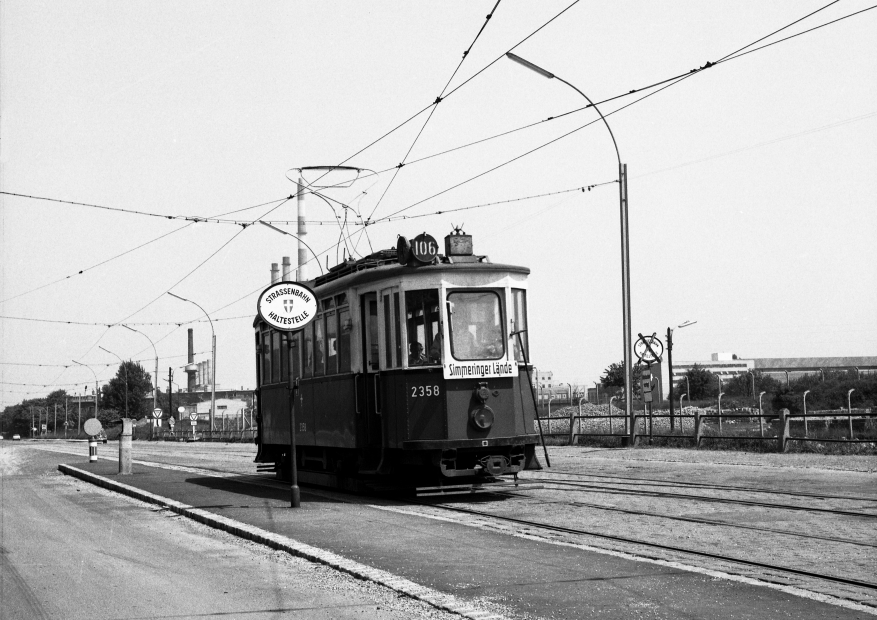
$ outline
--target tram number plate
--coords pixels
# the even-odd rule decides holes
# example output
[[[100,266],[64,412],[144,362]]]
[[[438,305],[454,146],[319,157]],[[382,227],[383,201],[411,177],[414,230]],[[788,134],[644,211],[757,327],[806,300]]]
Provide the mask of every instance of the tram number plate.
[[[440,390],[438,385],[429,385],[425,386],[421,385],[422,386],[411,386],[411,398],[439,396],[440,394]]]
[[[298,424],[298,432],[307,432],[307,424],[303,422],[302,422]]]

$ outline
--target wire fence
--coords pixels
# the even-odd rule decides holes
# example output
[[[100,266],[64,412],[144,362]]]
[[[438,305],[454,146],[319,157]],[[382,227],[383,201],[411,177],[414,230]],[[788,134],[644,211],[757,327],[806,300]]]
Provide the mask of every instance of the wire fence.
[[[808,414],[791,414],[785,409],[778,413],[763,414],[756,408],[721,411],[714,409],[686,408],[672,416],[667,411],[635,412],[631,422],[622,409],[591,405],[584,412],[581,406],[557,409],[550,417],[538,417],[534,424],[546,437],[567,438],[569,445],[574,445],[579,437],[600,438],[617,438],[624,444],[631,443],[635,446],[642,439],[671,439],[687,441],[698,447],[709,440],[750,440],[775,443],[778,451],[784,452],[788,450],[790,442],[810,442],[856,444],[877,444],[877,415],[870,409],[850,409],[846,411],[815,411]]]

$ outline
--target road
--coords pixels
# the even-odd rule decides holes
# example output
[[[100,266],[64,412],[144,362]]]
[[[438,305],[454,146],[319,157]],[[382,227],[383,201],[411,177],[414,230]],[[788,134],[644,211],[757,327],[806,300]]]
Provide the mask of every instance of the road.
[[[0,620],[66,620],[240,618],[259,620],[274,618],[347,618],[436,619],[459,618],[375,585],[306,561],[247,542],[138,501],[128,499],[58,473],[57,466],[71,456],[34,449],[28,442],[0,441]]]

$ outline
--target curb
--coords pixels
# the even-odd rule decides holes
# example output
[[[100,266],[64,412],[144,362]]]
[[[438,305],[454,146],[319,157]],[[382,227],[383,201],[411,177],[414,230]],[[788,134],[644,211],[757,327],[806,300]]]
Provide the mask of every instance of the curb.
[[[454,613],[472,620],[508,620],[506,616],[484,611],[450,594],[446,594],[395,575],[389,572],[368,566],[336,554],[269,531],[202,510],[65,464],[60,464],[57,469],[62,473],[104,488],[148,503],[162,506],[176,513],[213,528],[221,530],[241,538],[315,562],[349,574],[357,578],[373,582],[442,610]]]

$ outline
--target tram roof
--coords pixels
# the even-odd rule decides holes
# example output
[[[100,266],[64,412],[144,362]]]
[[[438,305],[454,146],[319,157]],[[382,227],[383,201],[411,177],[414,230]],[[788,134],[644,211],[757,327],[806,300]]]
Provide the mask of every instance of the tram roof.
[[[334,267],[324,274],[306,283],[314,289],[320,296],[353,286],[357,286],[385,279],[393,279],[418,273],[455,272],[489,272],[516,273],[526,275],[530,273],[529,268],[512,265],[491,263],[486,256],[472,257],[465,261],[459,260],[453,262],[445,256],[439,255],[437,263],[413,267],[398,264],[396,249],[378,251],[359,260],[342,263]]]
[[[454,261],[440,254],[437,263],[413,267],[398,264],[396,249],[390,249],[376,252],[356,261],[347,261],[332,268],[325,274],[304,283],[315,291],[320,298],[344,289],[386,279],[393,279],[418,273],[447,273],[471,272],[515,273],[529,276],[530,269],[526,267],[504,264],[491,263],[486,256],[466,257],[470,259]],[[258,315],[254,321],[254,327],[259,321]]]

